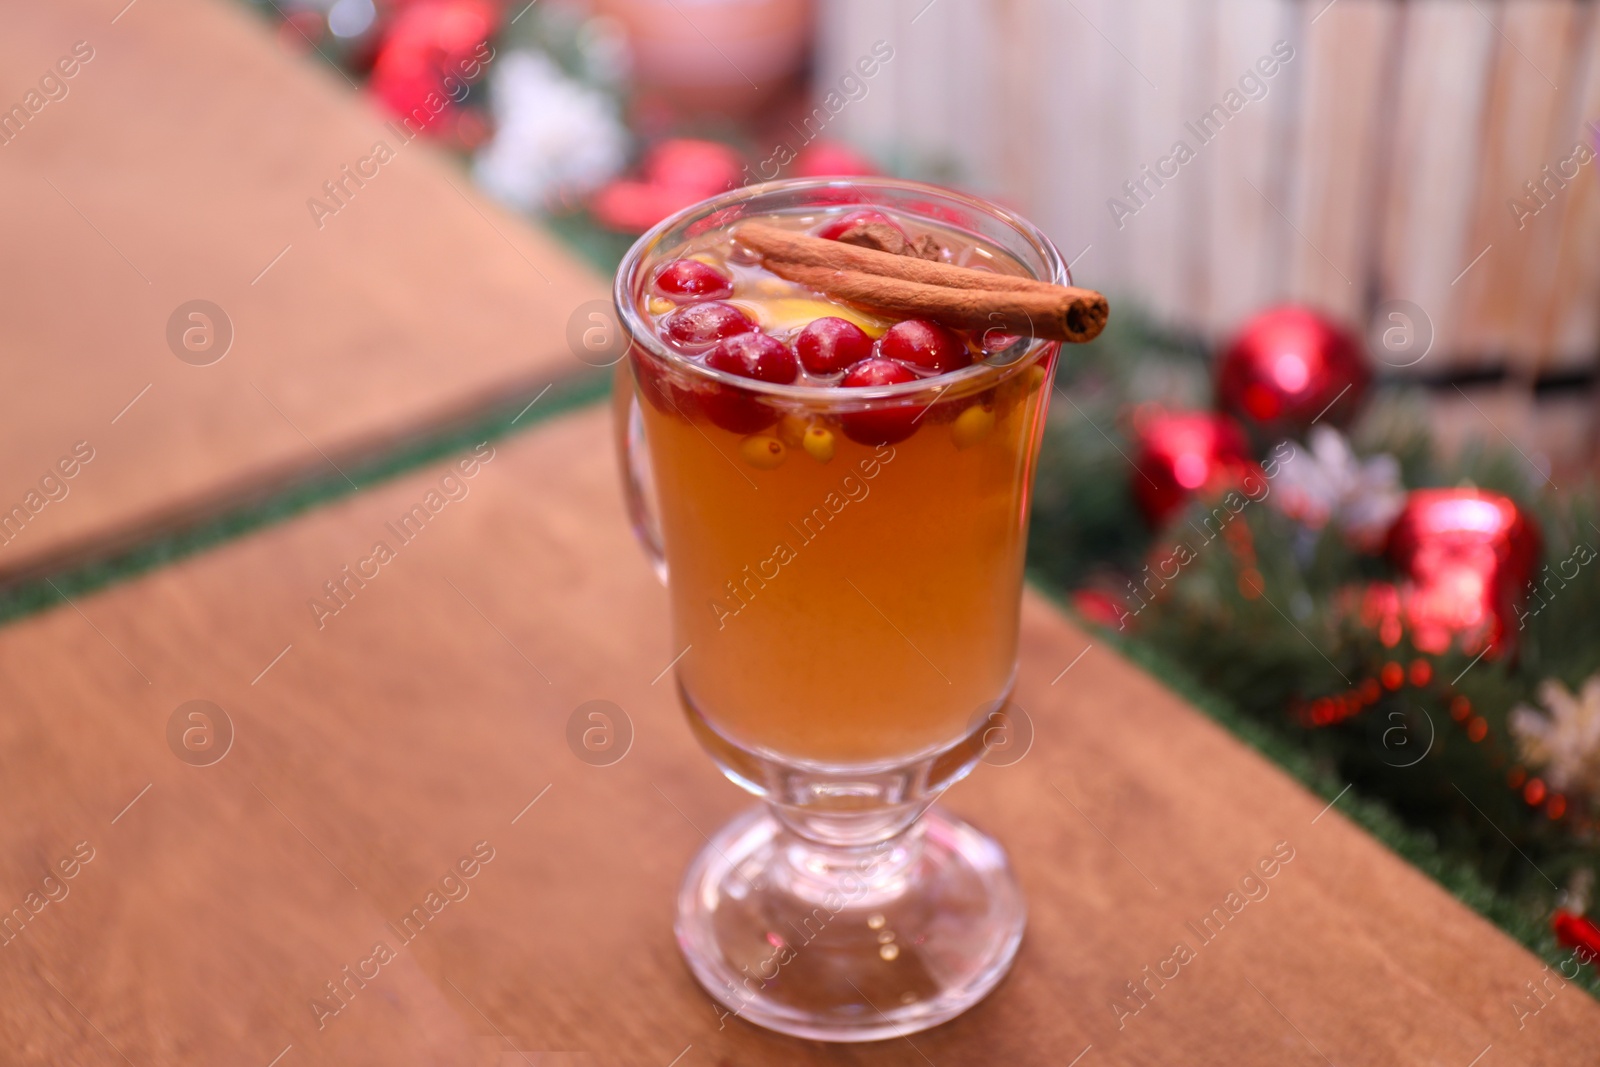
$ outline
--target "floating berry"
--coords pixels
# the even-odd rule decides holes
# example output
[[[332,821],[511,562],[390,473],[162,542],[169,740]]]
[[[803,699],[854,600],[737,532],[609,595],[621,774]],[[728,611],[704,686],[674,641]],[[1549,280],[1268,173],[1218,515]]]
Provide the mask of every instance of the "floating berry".
[[[791,447],[801,447],[805,431],[811,424],[808,419],[800,415],[792,413],[786,413],[780,418],[777,425],[777,435],[785,444]]]
[[[845,434],[853,440],[865,444],[891,444],[905,439],[915,431],[917,421],[926,409],[919,404],[897,403],[887,407],[843,414],[840,419]],[[917,380],[917,375],[900,364],[884,358],[870,358],[849,368],[841,384],[845,388],[862,388],[894,385]]]
[[[801,363],[809,373],[817,375],[833,375],[872,356],[872,340],[859,326],[842,318],[824,317],[811,321],[795,338],[795,349]]]
[[[917,380],[917,376],[907,368],[885,358],[868,358],[850,367],[841,385],[847,388],[855,388],[894,385]]]
[[[900,230],[887,216],[880,212],[870,209],[862,209],[847,213],[826,223],[816,231],[816,236],[835,241],[848,231],[858,226],[873,224],[884,224]]]
[[[805,430],[802,440],[803,447],[810,456],[821,463],[828,463],[835,454],[836,444],[833,433],[823,426],[812,425]]]
[[[786,445],[776,437],[762,434],[747,436],[740,444],[740,452],[748,464],[762,470],[774,470],[784,462],[788,450]]]
[[[788,384],[794,381],[798,373],[798,367],[794,355],[784,343],[769,335],[755,330],[718,341],[705,358],[706,364],[714,369],[775,384]]]
[[[692,259],[678,259],[667,264],[655,275],[655,288],[661,294],[679,303],[688,303],[705,300],[717,300],[730,296],[733,290],[732,279],[707,263]]]
[[[709,301],[681,306],[662,320],[662,329],[667,338],[682,348],[690,350],[703,349],[721,340],[755,330],[756,324],[748,315],[733,305],[719,301]]]
[[[666,414],[692,417],[698,406],[696,394],[682,383],[659,361],[634,348],[631,361],[634,376],[641,394],[652,406]]]
[[[993,408],[979,403],[968,407],[955,419],[952,430],[953,438],[958,448],[965,449],[986,439],[993,430],[996,420]]]
[[[945,373],[971,365],[972,355],[960,337],[945,327],[927,320],[911,319],[894,324],[879,341],[879,353],[881,357],[938,373]]]
[[[983,351],[985,360],[993,364],[1003,364],[1021,356],[1023,350],[1017,346],[1022,339],[1019,335],[1004,332],[998,327],[989,327],[979,337],[979,345]]]
[[[789,384],[798,376],[798,363],[785,344],[769,335],[753,331],[719,341],[706,356],[706,365],[719,371],[775,384]],[[732,432],[750,434],[772,425],[778,418],[777,412],[748,391],[732,386],[716,385],[702,399],[702,407],[713,423]]]

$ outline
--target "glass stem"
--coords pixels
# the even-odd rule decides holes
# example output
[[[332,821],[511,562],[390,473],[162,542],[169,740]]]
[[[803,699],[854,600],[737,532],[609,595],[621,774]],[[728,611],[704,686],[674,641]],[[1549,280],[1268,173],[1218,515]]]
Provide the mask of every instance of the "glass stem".
[[[771,808],[782,830],[776,842],[782,861],[771,873],[792,894],[836,912],[844,908],[881,906],[905,893],[923,849],[923,825],[919,817],[926,809],[926,804],[909,804],[851,812],[822,812],[771,804]]]

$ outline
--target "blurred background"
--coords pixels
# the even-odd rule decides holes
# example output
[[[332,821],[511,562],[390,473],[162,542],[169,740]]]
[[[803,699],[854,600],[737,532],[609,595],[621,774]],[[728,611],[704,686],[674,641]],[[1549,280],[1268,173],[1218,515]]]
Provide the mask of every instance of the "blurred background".
[[[1600,190],[1592,161],[1600,109],[1600,21],[1587,0],[735,0],[254,0],[286,49],[317,52],[361,78],[396,117],[410,115],[447,77],[445,105],[425,133],[467,155],[482,187],[515,208],[543,215],[607,267],[633,233],[708,192],[757,180],[800,175],[888,173],[956,185],[1008,204],[1045,228],[1074,264],[1075,276],[1162,327],[1215,345],[1236,334],[1250,314],[1284,300],[1313,306],[1368,337],[1379,377],[1425,388],[1424,413],[1446,448],[1485,434],[1512,436],[1546,473],[1588,469],[1595,451],[1593,385],[1600,340]],[[471,60],[487,38],[495,58]]]

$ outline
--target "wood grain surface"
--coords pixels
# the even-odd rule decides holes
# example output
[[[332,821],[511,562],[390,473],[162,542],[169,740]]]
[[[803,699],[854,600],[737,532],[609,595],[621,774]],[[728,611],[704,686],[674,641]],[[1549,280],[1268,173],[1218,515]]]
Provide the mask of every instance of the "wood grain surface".
[[[1590,1061],[1600,1009],[1576,989],[1558,990],[1537,1015],[1517,1015],[1543,965],[1152,680],[1085,636],[1037,597],[1026,601],[1018,698],[1037,730],[1032,750],[1010,767],[983,766],[947,797],[952,808],[996,834],[1011,852],[1030,903],[1030,927],[1014,971],[976,1010],[932,1032],[862,1047],[830,1047],[775,1036],[720,1014],[681,964],[670,928],[677,879],[704,837],[748,802],[694,745],[671,690],[666,602],[629,534],[614,481],[605,411],[596,407],[502,443],[466,478],[452,460],[136,581],[0,630],[0,673],[9,683],[0,746],[0,908],[25,908],[0,945],[0,1046],[13,1064],[672,1064],[1114,1064],[1567,1065]],[[632,747],[609,767],[582,763],[564,741],[569,715],[593,698],[615,702],[631,721]],[[230,749],[210,767],[181,762],[167,738],[174,711],[196,698],[220,705],[235,729]],[[330,616],[308,604],[383,539],[396,553]],[[407,544],[387,527],[434,491],[439,509]],[[1189,925],[1255,891],[1210,941]],[[1194,956],[1165,982],[1155,976],[1181,941]],[[93,857],[45,881],[78,846]],[[1273,878],[1242,884],[1277,852]],[[1136,1015],[1127,982],[1149,990]]]
[[[1554,202],[1563,178],[1549,179],[1543,170],[1573,156],[1576,145],[1593,142],[1593,133],[1569,115],[1582,78],[1584,10],[1562,0],[1519,0],[1502,5],[1497,26],[1498,48],[1492,69],[1483,126],[1483,148],[1468,244],[1471,249],[1491,248],[1480,264],[1455,287],[1462,351],[1485,362],[1511,352],[1517,365],[1533,370],[1550,355],[1537,349],[1541,316],[1529,317],[1530,307],[1547,313],[1551,303],[1547,267],[1559,249],[1560,213],[1552,209],[1547,219],[1520,217],[1510,209],[1513,198],[1527,199],[1543,216],[1543,200],[1530,198],[1525,182],[1550,182],[1542,194]],[[1590,350],[1586,360],[1592,367],[1595,354]]]
[[[1540,350],[1562,367],[1580,367],[1592,356],[1600,335],[1600,302],[1583,280],[1588,277],[1600,277],[1600,242],[1593,239],[1600,230],[1600,180],[1571,182],[1562,192],[1568,194],[1552,206],[1561,210],[1550,221],[1557,247],[1550,261],[1533,267],[1544,272],[1536,281],[1546,281],[1552,293],[1548,322],[1541,337]],[[1593,146],[1600,133],[1600,27],[1600,16],[1591,8],[1585,36],[1576,41],[1582,57],[1581,84],[1566,118],[1567,130],[1582,138],[1586,131]]]
[[[214,511],[250,491],[308,475],[327,476],[408,431],[453,422],[491,402],[532,395],[554,378],[587,369],[569,351],[565,328],[576,307],[606,294],[602,282],[551,242],[473,193],[467,173],[420,137],[404,144],[382,114],[328,66],[290,54],[242,4],[217,0],[65,0],[5,6],[0,19],[0,113],[24,107],[0,132],[1,292],[0,517],[25,512],[0,529],[0,579],[54,567]],[[217,304],[232,324],[233,342],[219,363],[192,366],[168,347],[168,319],[194,298]],[[344,207],[314,218],[308,204],[330,180],[344,182]],[[57,465],[79,444],[93,458],[62,480]],[[369,172],[361,185],[345,177],[347,166]],[[386,163],[372,161],[379,141],[393,154]]]
[[[1412,301],[1427,312],[1435,329],[1435,349],[1448,360],[1464,347],[1457,310],[1457,282],[1484,246],[1469,244],[1477,185],[1476,167],[1462,162],[1481,159],[1484,152],[1483,114],[1490,105],[1487,70],[1492,68],[1496,39],[1494,23],[1478,12],[1449,0],[1417,0],[1404,6],[1389,145],[1390,165],[1381,179],[1378,280],[1384,297]],[[1412,373],[1433,373],[1435,360]]]
[[[1367,297],[1357,282],[1370,259],[1378,235],[1368,221],[1374,217],[1386,110],[1392,108],[1393,85],[1387,73],[1393,64],[1401,10],[1392,0],[1349,0],[1316,16],[1315,32],[1304,33],[1303,75],[1293,128],[1298,132],[1298,166],[1291,170],[1288,215],[1296,232],[1289,243],[1287,298],[1313,305],[1348,322],[1361,322],[1365,314]]]

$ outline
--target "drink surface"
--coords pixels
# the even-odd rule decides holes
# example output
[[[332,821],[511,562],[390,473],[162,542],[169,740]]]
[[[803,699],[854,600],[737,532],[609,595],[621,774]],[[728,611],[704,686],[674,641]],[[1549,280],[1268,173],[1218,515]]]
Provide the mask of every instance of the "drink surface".
[[[690,712],[729,742],[764,755],[833,765],[895,762],[933,752],[961,740],[1008,693],[1014,668],[1029,492],[1055,349],[1007,337],[982,337],[915,321],[903,323],[840,304],[768,272],[723,229],[706,233],[654,260],[642,274],[638,308],[676,359],[663,360],[635,346],[631,363],[657,491],[677,646],[689,648],[676,670]],[[1024,269],[997,247],[922,220],[885,219],[930,257],[1017,274]],[[694,372],[691,362],[771,385],[830,386],[822,398],[743,389]],[[760,219],[829,236],[855,209]],[[889,400],[865,401],[861,388],[921,382]],[[951,376],[987,354],[994,366]]]

